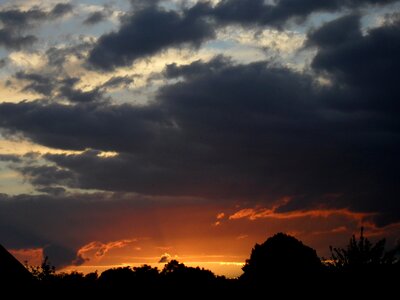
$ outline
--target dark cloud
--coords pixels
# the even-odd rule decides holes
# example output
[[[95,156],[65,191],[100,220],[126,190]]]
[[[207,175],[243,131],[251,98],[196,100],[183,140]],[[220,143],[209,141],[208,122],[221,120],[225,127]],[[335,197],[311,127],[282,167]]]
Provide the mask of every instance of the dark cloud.
[[[15,73],[15,78],[19,80],[25,80],[29,82],[30,83],[25,86],[24,85],[23,91],[32,91],[43,95],[47,95],[47,96],[51,95],[55,87],[54,86],[54,79],[47,75],[44,75],[36,73],[27,73],[22,71]]]
[[[8,28],[2,28],[4,29],[0,29],[0,46],[2,46],[8,49],[11,49],[20,50],[20,49],[31,45],[37,41],[36,37],[32,35],[16,35],[12,29]]]
[[[90,90],[84,90],[77,87],[80,81],[78,78],[72,77],[58,77],[54,72],[49,74],[42,74],[31,72],[30,73],[21,71],[16,73],[14,77],[18,80],[20,80],[25,84],[22,90],[36,93],[57,101],[62,100],[67,100],[72,103],[80,103],[103,102],[108,100],[105,94],[108,89],[126,87],[134,81],[132,76],[116,76],[112,77],[104,83],[99,86],[95,87]]]
[[[174,127],[171,121],[165,118],[162,112],[156,109],[145,107],[133,107],[129,105],[122,105],[118,106],[101,104],[73,105],[49,104],[47,102],[35,101],[33,102],[22,102],[18,104],[6,103],[0,105],[0,114],[9,115],[8,119],[2,118],[0,122],[2,127],[15,132],[20,131],[26,132],[31,139],[48,146],[56,148],[82,150],[90,148],[113,151],[131,151],[143,147],[147,148],[158,134],[162,134]],[[51,128],[47,124],[52,124]]]
[[[127,66],[131,65],[135,60],[153,55],[169,48],[177,48],[184,46],[197,47],[206,41],[215,37],[215,31],[217,27],[231,24],[248,25],[272,26],[279,27],[291,19],[302,20],[312,13],[320,11],[334,12],[346,8],[355,8],[367,5],[384,5],[397,0],[386,0],[382,1],[374,0],[355,1],[351,0],[331,0],[327,1],[311,0],[296,1],[290,0],[283,0],[277,1],[273,4],[268,4],[263,0],[223,0],[214,6],[209,2],[197,2],[194,6],[177,11],[167,11],[156,5],[161,1],[132,1],[134,13],[130,16],[122,17],[122,24],[118,31],[102,35],[91,51],[88,60],[90,66],[105,71],[110,71],[116,67]],[[100,13],[91,16],[95,21],[101,17]]]
[[[21,158],[19,156],[7,154],[0,154],[0,161],[11,162],[16,162],[14,163],[21,162]]]
[[[392,13],[389,13],[385,15],[385,20],[386,25],[392,25],[400,21],[400,12],[396,12]]]
[[[19,9],[4,10],[0,11],[0,20],[1,24],[5,27],[13,27],[18,30],[25,29],[29,27],[38,25],[38,24],[46,19],[48,15],[46,12],[37,8],[33,8],[27,11],[17,10]]]
[[[107,4],[105,4],[102,10],[93,12],[89,14],[83,22],[84,25],[90,26],[95,25],[102,22],[107,20],[113,13],[113,8],[111,5]],[[149,1],[144,1],[147,2]]]
[[[53,266],[53,265],[60,269],[64,267],[72,265],[77,266],[81,265],[86,261],[84,258],[77,254],[76,249],[67,246],[51,244],[44,247],[43,252],[44,257],[49,257],[49,264]]]
[[[135,10],[151,7],[155,7],[156,6],[161,2],[164,0],[148,0],[144,1],[142,0],[129,0],[132,7]]]
[[[221,0],[210,12],[218,21],[223,23],[254,24],[280,26],[290,19],[302,20],[312,13],[324,11],[327,12],[334,12],[346,8],[355,8],[367,5],[383,5],[397,1],[393,0],[332,0],[321,1],[317,0],[304,0],[300,1],[292,0],[281,0],[275,1],[272,5],[263,0]]]
[[[38,8],[34,8],[25,11],[18,9],[0,10],[0,23],[2,27],[0,30],[0,45],[8,49],[20,50],[20,49],[31,45],[38,40],[35,35],[29,34],[26,32],[36,27],[45,21],[60,18],[72,10],[72,6],[69,4],[58,3],[51,11],[45,11]]]
[[[63,16],[73,11],[73,7],[71,4],[67,3],[57,3],[49,13],[49,17],[54,18],[58,18]]]
[[[194,62],[188,65],[179,66],[175,63],[167,65],[164,71],[164,76],[169,79],[174,78],[183,77],[187,79],[198,76],[202,76],[206,73],[218,72],[218,71],[232,63],[230,59],[221,55],[213,58],[206,64],[200,60]]]
[[[55,197],[42,195],[30,196],[26,195],[8,196],[0,193],[0,233],[2,237],[2,243],[9,248],[44,248],[44,254],[48,255],[51,263],[58,267],[72,264],[74,261],[79,263],[79,258],[76,251],[80,244],[85,242],[75,240],[66,233],[69,226],[78,236],[77,225],[66,221],[71,217],[80,215],[79,210],[86,210],[84,202],[85,196],[68,197],[64,196]],[[59,202],[60,197],[63,201]]]
[[[309,35],[309,44],[314,45],[319,49],[317,54],[312,63],[312,67],[317,71],[328,75],[334,83],[339,97],[335,94],[335,99],[331,99],[331,103],[335,108],[347,111],[351,110],[366,111],[373,113],[394,113],[399,110],[397,73],[400,67],[400,61],[397,54],[400,50],[400,20],[388,23],[381,27],[370,29],[366,35],[362,34],[358,16],[346,16],[329,23]],[[396,126],[397,122],[386,118],[387,126]]]
[[[75,185],[74,181],[74,174],[70,171],[62,169],[56,166],[35,166],[30,165],[24,166],[17,168],[26,178],[29,178],[29,181],[34,185],[40,187],[46,187],[55,183],[57,183],[60,185],[72,187]],[[60,192],[60,190],[54,190],[51,192]],[[46,190],[47,193],[51,190]]]
[[[171,255],[167,253],[166,253],[162,255],[158,262],[159,263],[168,263],[171,259]]]
[[[14,26],[18,30],[30,27],[35,26],[46,20],[54,18],[59,18],[72,11],[73,5],[66,3],[58,3],[49,11],[45,11],[35,7],[26,11],[18,9],[0,10],[0,21],[3,26],[8,27]]]
[[[107,18],[107,14],[106,14],[102,11],[98,11],[91,13],[83,22],[83,24],[88,25],[94,25],[99,23],[103,21]]]
[[[135,60],[149,56],[171,47],[179,47],[184,46],[197,47],[206,40],[214,37],[215,32],[211,24],[204,20],[193,16],[189,13],[184,12],[183,15],[175,11],[166,11],[160,8],[152,7],[137,11],[132,16],[124,18],[123,23],[118,31],[103,35],[90,53],[88,62],[94,67],[107,71],[111,70],[116,67],[129,65]]]
[[[79,82],[79,78],[67,78],[60,81],[59,92],[57,96],[65,98],[74,103],[88,103],[103,100],[103,93],[99,87],[97,87],[91,90],[87,91],[81,90],[83,89],[76,88],[76,84]]]
[[[61,187],[56,187],[46,186],[44,187],[37,187],[36,190],[41,193],[47,194],[55,196],[60,196],[65,194],[67,190]]]
[[[127,86],[133,83],[134,79],[130,76],[114,76],[105,82],[102,86],[104,88],[115,88]]]
[[[48,66],[53,67],[59,70],[63,70],[63,66],[67,59],[67,58],[72,57],[76,58],[80,60],[84,59],[84,54],[93,47],[93,43],[87,41],[83,41],[81,39],[75,44],[71,43],[64,47],[56,48],[58,47],[51,47],[46,50],[46,54],[48,62]]]
[[[337,19],[336,19],[309,33],[307,39],[307,46],[316,46],[322,48],[327,48],[334,47],[337,45],[343,45],[343,43],[351,42],[353,38],[354,39],[359,40],[362,36],[360,28],[360,15],[348,15]]]
[[[347,208],[358,211],[378,212],[377,224],[382,225],[399,220],[399,203],[395,200],[399,194],[397,170],[400,166],[398,155],[400,149],[398,112],[398,91],[395,87],[399,59],[400,25],[393,21],[378,28],[370,29],[366,35],[361,34],[358,16],[345,16],[309,33],[307,45],[317,50],[310,72],[297,72],[274,63],[261,62],[244,65],[236,64],[225,57],[218,57],[208,62],[197,61],[189,65],[168,65],[163,73],[169,79],[179,79],[159,90],[155,101],[145,106],[98,104],[72,105],[50,104],[38,101],[0,104],[0,126],[12,132],[22,133],[35,142],[51,147],[77,150],[92,149],[76,155],[49,154],[42,157],[62,170],[67,170],[75,180],[72,184],[57,176],[57,168],[47,168],[45,172],[21,171],[25,176],[49,186],[64,186],[155,195],[194,196],[222,200],[250,199],[256,202],[271,202],[289,195],[292,200],[281,211],[322,207]],[[316,76],[327,76],[331,81],[331,85],[323,86],[317,85]],[[116,151],[120,155],[102,158],[100,151]],[[43,176],[51,180],[47,183],[43,181]]]
[[[77,254],[79,248],[93,241],[106,241],[130,238],[142,234],[131,228],[151,229],[152,233],[157,232],[151,225],[154,221],[151,217],[144,219],[140,217],[145,212],[151,212],[156,200],[129,194],[108,194],[104,193],[80,194],[70,194],[66,193],[57,195],[21,195],[11,196],[0,194],[0,230],[1,242],[6,248],[15,249],[43,248],[51,263],[58,268],[68,265],[78,265],[83,263],[83,258]],[[160,207],[164,207],[166,199],[158,202]],[[144,230],[145,235],[149,233]]]
[[[45,96],[50,98],[65,99],[73,103],[86,103],[105,100],[102,87],[96,87],[91,90],[85,91],[75,86],[79,83],[79,79],[74,77],[60,78],[53,74],[49,74],[29,73],[21,71],[15,74],[16,79],[30,82],[24,86],[22,90],[25,91],[31,91]]]
[[[1,58],[3,59],[0,59],[0,69],[6,66],[8,62],[9,61],[5,58]]]
[[[91,199],[91,197],[75,195],[74,197],[68,196],[55,198],[51,196],[40,195],[32,196],[25,195],[11,196],[0,194],[0,234],[2,237],[2,243],[9,248],[44,248],[44,254],[49,256],[50,262],[58,268],[64,266],[74,264],[78,265],[82,263],[82,258],[77,255],[77,248],[86,242],[87,236],[82,239],[74,239],[66,233],[68,228],[73,231],[75,236],[79,236],[79,232],[77,224],[71,223],[67,219],[76,217],[82,226],[82,219],[81,210],[88,211],[84,202]],[[101,199],[101,194],[96,197]],[[60,198],[64,200],[59,202]]]

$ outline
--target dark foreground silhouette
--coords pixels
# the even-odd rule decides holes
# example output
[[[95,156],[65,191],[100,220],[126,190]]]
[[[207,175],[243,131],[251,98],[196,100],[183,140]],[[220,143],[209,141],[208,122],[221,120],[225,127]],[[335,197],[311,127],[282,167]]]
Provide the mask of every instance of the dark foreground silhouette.
[[[57,273],[46,258],[40,267],[28,267],[29,273],[4,249],[0,247],[0,270],[2,290],[11,292],[15,296],[23,295],[36,299],[67,299],[80,298],[84,295],[88,295],[90,299],[123,297],[127,299],[161,297],[169,299],[217,298],[237,298],[248,299],[252,297],[273,299],[277,296],[287,297],[288,296],[322,298],[345,298],[354,294],[359,298],[363,297],[397,295],[400,273],[399,247],[390,251],[385,251],[385,239],[374,244],[365,238],[362,231],[358,240],[354,235],[346,248],[331,248],[331,256],[329,260],[321,260],[317,255],[315,250],[305,245],[294,237],[281,233],[268,238],[262,245],[256,244],[243,268],[243,274],[240,278],[230,279],[215,275],[207,269],[189,267],[175,260],[169,261],[162,270],[149,266],[116,268],[107,270],[100,275],[96,273],[84,274],[76,272],[66,273]]]

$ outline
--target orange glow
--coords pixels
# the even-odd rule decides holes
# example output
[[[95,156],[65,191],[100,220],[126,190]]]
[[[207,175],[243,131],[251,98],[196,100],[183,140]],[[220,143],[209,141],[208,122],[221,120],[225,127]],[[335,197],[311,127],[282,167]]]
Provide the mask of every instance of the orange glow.
[[[43,257],[43,249],[41,248],[36,248],[32,249],[13,249],[9,250],[11,254],[17,258],[20,262],[24,264],[26,263],[33,266],[40,265],[42,261]]]
[[[267,209],[263,208],[259,209],[248,208],[240,210],[229,216],[229,219],[232,220],[247,218],[253,221],[262,218],[288,219],[296,218],[313,217],[320,217],[327,218],[334,215],[342,215],[352,219],[361,220],[365,218],[370,217],[376,215],[373,213],[362,213],[352,212],[347,209],[331,209],[309,210],[301,210],[281,213],[276,211],[278,207],[274,207],[271,209]]]
[[[214,204],[197,202],[190,202],[175,206],[159,207],[142,207],[130,210],[123,207],[97,215],[93,212],[90,218],[98,217],[100,221],[90,222],[96,226],[79,227],[69,235],[63,235],[62,239],[74,240],[78,237],[83,243],[77,245],[76,253],[83,258],[82,265],[72,265],[58,271],[67,271],[75,270],[86,273],[97,270],[100,272],[112,267],[127,266],[137,266],[148,264],[162,269],[164,264],[158,263],[167,252],[170,259],[175,259],[189,266],[199,266],[212,270],[215,274],[236,277],[241,274],[241,266],[249,257],[251,250],[256,243],[262,243],[269,237],[278,232],[287,232],[317,250],[318,255],[329,258],[329,245],[342,246],[346,244],[351,235],[359,233],[360,223],[364,225],[366,235],[378,239],[384,237],[388,238],[389,249],[400,232],[400,224],[378,228],[369,220],[374,214],[354,212],[348,209],[317,209],[286,212],[277,212],[278,205],[268,208],[258,206],[252,207],[238,207],[229,203]],[[44,253],[41,249],[13,251],[21,262],[28,258],[30,264],[39,264]],[[74,216],[78,221],[89,217],[86,211]]]
[[[103,243],[98,241],[94,241],[90,243],[85,245],[78,250],[78,255],[79,255],[85,259],[90,259],[87,257],[96,258],[100,258],[104,256],[108,252],[112,249],[117,248],[122,248],[132,243],[138,241],[135,239],[127,239],[125,240],[115,241],[107,243]]]

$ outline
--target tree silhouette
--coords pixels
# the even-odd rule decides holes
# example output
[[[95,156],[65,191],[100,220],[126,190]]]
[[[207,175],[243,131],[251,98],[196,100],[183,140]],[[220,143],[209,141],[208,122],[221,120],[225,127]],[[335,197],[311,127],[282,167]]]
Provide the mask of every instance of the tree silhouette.
[[[47,281],[55,277],[55,266],[51,265],[51,264],[47,255],[43,260],[40,266],[28,266],[26,263],[25,266],[36,279],[42,281]]]
[[[364,235],[364,230],[362,226],[359,240],[353,234],[346,248],[334,248],[330,245],[331,257],[331,265],[336,268],[353,269],[359,269],[368,266],[374,267],[378,266],[393,265],[396,261],[396,254],[399,250],[399,246],[391,251],[385,251],[386,240],[382,239],[374,244],[369,241]]]
[[[67,273],[56,273],[47,256],[39,267],[27,267],[36,279],[31,283],[16,279],[9,281],[8,287],[20,285],[25,289],[12,289],[16,291],[26,292],[27,296],[37,297],[41,299],[53,299],[55,295],[61,295],[65,298],[76,298],[76,295],[90,294],[90,298],[103,298],[106,294],[113,298],[125,297],[133,291],[137,295],[146,295],[146,298],[160,298],[169,295],[174,299],[205,298],[211,295],[223,298],[240,298],[249,299],[258,296],[265,291],[269,296],[276,295],[282,298],[311,296],[322,297],[317,286],[324,286],[328,283],[334,289],[329,289],[329,296],[343,298],[344,293],[357,291],[358,298],[366,298],[373,291],[382,296],[382,292],[395,293],[400,272],[400,261],[396,254],[400,247],[390,251],[385,251],[385,239],[373,244],[365,236],[362,228],[359,240],[353,235],[346,248],[330,248],[332,253],[330,268],[324,267],[314,250],[290,235],[279,233],[267,239],[264,243],[255,245],[243,268],[244,274],[238,279],[228,279],[224,277],[215,276],[212,271],[203,268],[186,266],[176,260],[170,260],[161,271],[148,265],[137,267],[124,267],[108,269],[99,276],[96,272],[85,275],[75,271]],[[0,285],[3,289],[5,285],[3,280]]]
[[[278,279],[283,277],[297,276],[303,274],[313,274],[320,271],[322,267],[321,261],[317,255],[315,250],[307,246],[292,236],[283,233],[279,233],[269,238],[262,244],[256,244],[251,253],[250,259],[246,260],[246,263],[243,268],[244,273],[241,278],[242,280],[257,281],[262,281],[267,278],[270,279]]]
[[[161,273],[161,275],[170,280],[182,281],[194,283],[200,283],[198,282],[204,283],[213,281],[216,277],[212,272],[203,268],[196,267],[196,268],[186,266],[182,263],[180,263],[176,260],[172,260],[165,265]]]

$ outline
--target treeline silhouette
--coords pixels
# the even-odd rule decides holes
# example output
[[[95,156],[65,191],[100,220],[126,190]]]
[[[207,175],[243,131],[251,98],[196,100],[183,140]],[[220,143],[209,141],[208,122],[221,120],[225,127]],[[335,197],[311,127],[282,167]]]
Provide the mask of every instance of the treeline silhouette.
[[[100,275],[96,272],[87,274],[77,272],[57,273],[46,257],[41,266],[27,267],[33,277],[30,282],[19,283],[22,288],[14,292],[23,292],[42,298],[56,298],[61,295],[69,298],[87,294],[94,298],[101,298],[106,295],[121,296],[129,295],[131,299],[141,294],[148,298],[159,297],[177,299],[189,299],[201,297],[213,297],[231,298],[263,295],[267,299],[268,295],[293,296],[305,295],[325,298],[329,296],[342,296],[353,292],[360,296],[371,296],[371,293],[389,294],[398,292],[400,269],[399,246],[389,251],[385,251],[385,239],[372,243],[365,237],[361,228],[360,238],[352,236],[346,248],[330,247],[331,255],[329,259],[318,258],[316,251],[290,235],[279,233],[269,238],[262,244],[256,244],[243,268],[243,273],[239,278],[231,279],[216,275],[208,269],[189,267],[175,260],[168,262],[162,270],[146,265],[138,267],[126,267],[114,268],[104,271]]]

